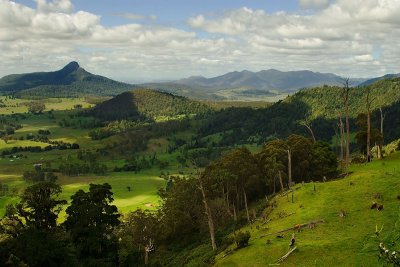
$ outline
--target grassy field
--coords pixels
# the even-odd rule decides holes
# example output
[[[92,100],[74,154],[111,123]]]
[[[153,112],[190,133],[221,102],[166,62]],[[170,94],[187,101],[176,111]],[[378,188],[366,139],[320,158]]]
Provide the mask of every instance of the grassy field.
[[[75,105],[80,104],[84,108],[88,107],[92,104],[87,103],[84,98],[50,98],[43,100],[33,100],[35,101],[39,101],[44,103],[46,108],[45,111],[52,110],[66,110],[73,109]],[[31,101],[26,99],[11,99],[4,96],[0,96],[0,102],[5,105],[0,105],[0,114],[5,114],[24,113],[28,112],[27,106],[24,104]]]
[[[131,172],[120,172],[116,173],[110,172],[103,176],[89,175],[74,177],[65,176],[58,174],[58,181],[62,186],[63,191],[60,197],[67,200],[79,189],[88,190],[90,183],[109,183],[114,193],[114,204],[118,206],[120,212],[125,213],[139,208],[146,209],[156,209],[159,199],[156,191],[165,186],[166,181],[159,177],[161,171],[156,168],[135,174]],[[78,143],[82,149],[95,149],[104,145],[108,142],[113,142],[115,138],[109,140],[93,141],[88,136],[88,129],[77,129],[59,126],[57,122],[69,114],[76,104],[80,104],[84,107],[90,105],[82,99],[45,99],[46,110],[54,109],[53,116],[46,113],[35,115],[26,113],[24,118],[17,122],[23,126],[13,134],[14,138],[24,137],[29,134],[36,135],[39,130],[50,130],[49,140],[53,141],[57,140],[72,143]],[[9,188],[7,196],[0,196],[0,216],[3,215],[7,204],[19,202],[18,195],[30,184],[22,180],[23,171],[33,170],[33,165],[37,163],[47,163],[56,168],[61,162],[76,158],[77,150],[56,150],[37,153],[26,152],[16,153],[23,157],[6,156],[0,159],[0,184],[5,184]],[[26,112],[25,100],[17,99],[7,99],[1,96],[1,100],[8,106],[0,109],[0,114],[22,113]],[[6,142],[0,139],[0,151],[14,147],[37,146],[44,147],[50,144],[28,140],[10,140]],[[120,158],[107,158],[99,160],[111,170],[115,166],[123,165],[124,160]],[[168,160],[176,155],[165,155],[161,154],[159,159]],[[165,146],[154,146],[153,151],[165,150]],[[65,216],[65,210],[60,215],[62,221]],[[169,169],[173,169],[176,165],[172,165]],[[132,187],[129,192],[127,186]]]
[[[321,219],[326,222],[317,225],[314,230],[305,228],[300,232],[295,231],[297,250],[280,265],[285,266],[383,266],[378,261],[378,241],[375,235],[376,225],[379,229],[384,226],[380,235],[388,244],[392,241],[394,236],[398,236],[400,224],[400,200],[396,197],[400,196],[400,153],[392,155],[383,161],[375,161],[366,165],[353,165],[350,170],[355,173],[344,179],[322,183],[315,183],[316,192],[313,183],[295,186],[296,190],[293,195],[294,203],[290,194],[286,196],[276,196],[277,206],[269,217],[271,221],[265,224],[257,222],[251,226],[243,229],[252,232],[249,246],[234,252],[227,257],[223,257],[224,252],[217,256],[216,266],[234,267],[239,266],[263,266],[274,265],[280,257],[288,252],[290,239],[293,231],[284,232],[284,238],[277,238],[275,232],[300,224]],[[373,201],[384,205],[384,210],[380,211],[369,209]],[[344,218],[339,217],[339,213],[343,209],[348,215]],[[286,217],[281,215],[294,213]]]
[[[121,173],[112,173],[106,176],[92,176],[70,177],[61,177],[59,181],[61,183],[63,191],[59,198],[70,200],[70,196],[80,189],[88,191],[90,183],[101,184],[108,183],[112,186],[112,190],[114,194],[114,200],[113,204],[117,206],[119,211],[124,214],[139,208],[153,210],[159,205],[159,197],[157,193],[160,188],[165,188],[166,182],[165,180],[159,177],[153,172],[150,171],[137,174],[125,172]],[[65,209],[60,216],[61,221],[65,216]],[[131,187],[131,192],[126,188],[129,186]]]

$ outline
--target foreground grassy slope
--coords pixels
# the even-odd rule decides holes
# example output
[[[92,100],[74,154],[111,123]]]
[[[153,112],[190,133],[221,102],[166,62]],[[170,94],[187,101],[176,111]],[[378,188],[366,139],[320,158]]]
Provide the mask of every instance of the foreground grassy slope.
[[[325,222],[317,225],[315,229],[303,228],[302,232],[296,233],[296,242],[298,249],[285,261],[280,265],[285,266],[382,266],[378,261],[378,247],[379,242],[375,236],[375,227],[384,227],[380,235],[388,244],[394,236],[399,234],[400,220],[399,214],[400,202],[397,197],[400,193],[400,153],[392,155],[383,161],[375,161],[367,165],[356,165],[350,168],[354,173],[344,179],[323,183],[315,183],[316,190],[314,193],[314,184],[298,185],[294,193],[294,203],[292,203],[291,196],[276,196],[277,207],[269,217],[271,221],[265,224],[260,221],[256,222],[253,226],[242,229],[251,231],[250,245],[225,257],[226,251],[217,256],[216,266],[266,266],[276,263],[279,258],[288,252],[288,246],[293,230],[284,233],[284,238],[276,238],[277,234],[271,234],[283,229],[322,218]],[[384,205],[384,211],[370,210],[373,200]],[[344,218],[339,218],[339,212],[343,209],[348,215]],[[295,213],[286,217],[281,215]],[[269,239],[272,244],[266,244]]]

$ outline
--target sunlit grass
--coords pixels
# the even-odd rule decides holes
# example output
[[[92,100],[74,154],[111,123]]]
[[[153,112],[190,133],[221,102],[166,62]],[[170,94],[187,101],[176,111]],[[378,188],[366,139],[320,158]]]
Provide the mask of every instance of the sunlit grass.
[[[299,233],[295,232],[298,250],[289,257],[282,265],[287,266],[379,266],[378,260],[378,241],[374,235],[376,226],[380,227],[383,225],[382,237],[386,237],[399,232],[395,225],[400,223],[399,218],[400,201],[396,198],[400,193],[400,154],[395,154],[383,161],[375,161],[367,165],[355,165],[350,168],[355,173],[344,179],[323,183],[315,183],[316,189],[314,193],[314,183],[298,185],[299,189],[294,192],[294,203],[291,202],[291,195],[275,198],[277,202],[277,207],[270,216],[271,222],[263,225],[259,221],[251,227],[243,229],[251,232],[250,246],[237,251],[226,257],[218,256],[217,266],[267,266],[274,263],[289,250],[289,244],[292,231],[286,232],[283,239],[276,238],[276,234],[268,236],[263,236],[298,224],[320,219],[325,219],[325,223],[320,224],[313,230],[305,228]],[[384,205],[384,211],[371,210],[370,207],[373,201],[379,202]],[[295,211],[293,215],[280,219],[278,215],[281,211],[289,214]],[[343,209],[348,215],[344,218],[339,218],[339,212]],[[383,199],[374,198],[379,193]],[[272,244],[265,244],[269,238]]]

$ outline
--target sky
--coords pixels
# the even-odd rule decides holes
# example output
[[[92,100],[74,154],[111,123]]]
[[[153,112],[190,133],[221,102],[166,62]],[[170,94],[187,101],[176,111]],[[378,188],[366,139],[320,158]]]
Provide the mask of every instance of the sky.
[[[231,71],[276,69],[284,71],[307,69],[318,72],[329,72],[348,77],[375,77],[390,73],[399,73],[400,51],[400,0],[221,0],[27,0],[0,0],[0,77],[14,73],[24,73],[36,71],[51,71],[59,69],[71,61],[77,61],[87,71],[121,81],[132,82],[165,81],[194,76],[214,77]]]

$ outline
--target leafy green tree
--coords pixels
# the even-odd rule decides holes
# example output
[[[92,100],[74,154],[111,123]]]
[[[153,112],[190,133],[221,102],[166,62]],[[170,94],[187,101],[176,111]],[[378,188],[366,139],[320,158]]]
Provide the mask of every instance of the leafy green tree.
[[[69,233],[77,251],[77,256],[88,266],[114,266],[118,263],[117,248],[117,239],[114,233],[114,229],[120,224],[117,206],[109,204],[114,200],[110,185],[106,183],[104,184],[90,184],[88,193],[82,190],[77,191],[71,198],[71,205],[66,209],[67,217],[64,225]]]
[[[337,174],[338,160],[336,156],[330,147],[328,143],[320,141],[318,141],[313,144],[312,149],[312,155],[310,165],[310,173],[309,177],[314,180],[321,180],[325,177],[328,178],[333,177]]]
[[[362,113],[357,116],[356,124],[358,128],[358,130],[355,137],[360,149],[361,153],[362,153],[367,156],[370,152],[367,151],[368,126],[367,121],[367,115],[363,113]],[[381,132],[378,128],[372,127],[371,126],[370,133],[370,143],[373,144],[379,144],[383,141],[383,137]]]
[[[23,174],[23,179],[27,181],[34,182],[42,182],[46,181],[54,183],[57,179],[58,177],[52,172],[45,172],[39,168],[32,171],[25,171]]]
[[[45,109],[46,108],[44,103],[37,101],[31,101],[33,102],[29,102],[25,105],[27,105],[28,109],[29,112],[35,114],[41,114]]]
[[[76,258],[68,237],[65,232],[57,226],[57,219],[62,205],[66,204],[65,200],[56,199],[61,192],[61,186],[50,182],[39,182],[27,188],[21,196],[21,202],[14,206],[8,206],[6,210],[6,216],[0,220],[0,233],[4,238],[0,238],[0,261],[6,266],[29,266],[34,267],[47,266],[51,267],[70,266],[77,266]]]
[[[128,261],[137,261],[146,265],[149,263],[149,254],[155,250],[159,239],[161,229],[159,219],[156,213],[146,210],[144,211],[139,209],[129,214],[125,217],[118,233],[120,244],[119,256],[120,264],[124,266],[132,266]],[[135,259],[137,254],[142,255],[141,259]]]
[[[231,178],[231,183],[235,185],[235,191],[236,195],[235,197],[236,207],[245,207],[247,219],[250,223],[250,216],[248,208],[248,201],[254,199],[259,196],[264,192],[265,185],[261,178],[261,173],[257,159],[248,149],[243,147],[232,151],[221,158],[220,161],[221,166],[228,174]]]
[[[58,200],[57,196],[61,193],[61,189],[60,185],[48,181],[34,184],[26,189],[21,197],[21,202],[16,205],[16,209],[17,215],[25,220],[27,226],[42,230],[49,230],[56,227],[58,215],[61,210],[61,206],[66,204],[67,200]]]
[[[162,225],[163,229],[162,233],[165,239],[181,244],[190,243],[193,236],[197,236],[201,233],[201,229],[204,229],[205,223],[204,209],[200,190],[198,190],[198,184],[195,178],[191,178],[187,179],[175,177],[173,186],[167,191],[161,189],[159,193],[162,201],[160,209],[160,215],[162,218]]]

